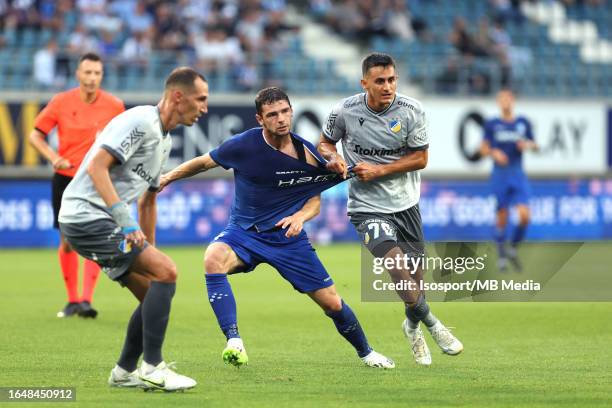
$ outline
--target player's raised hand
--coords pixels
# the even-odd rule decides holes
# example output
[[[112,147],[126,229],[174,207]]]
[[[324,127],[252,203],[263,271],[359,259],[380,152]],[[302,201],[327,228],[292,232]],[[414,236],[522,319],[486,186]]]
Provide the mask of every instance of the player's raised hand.
[[[492,149],[491,154],[491,155],[493,159],[498,165],[502,166],[506,166],[508,163],[508,158],[507,156],[502,150],[498,149]]]
[[[57,170],[63,170],[68,169],[73,167],[69,160],[61,156],[58,156],[52,163],[54,169]]]
[[[326,164],[326,168],[331,171],[341,174],[344,179],[347,179],[348,167],[345,161],[339,154],[335,153],[332,157],[330,161]]]
[[[352,172],[357,176],[359,180],[364,181],[370,181],[380,177],[384,175],[381,166],[365,162],[359,162],[353,167]]]
[[[288,238],[299,235],[303,228],[304,218],[299,212],[284,218],[275,224],[276,227],[280,227],[283,229],[287,229],[285,236]]]

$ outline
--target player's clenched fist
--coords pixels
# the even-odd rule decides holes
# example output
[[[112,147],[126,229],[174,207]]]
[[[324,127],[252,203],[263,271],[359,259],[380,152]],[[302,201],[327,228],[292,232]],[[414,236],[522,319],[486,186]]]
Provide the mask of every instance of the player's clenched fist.
[[[326,165],[326,168],[331,171],[341,174],[344,179],[346,179],[348,171],[347,165],[344,159],[338,154],[334,154],[331,159]]]
[[[370,181],[380,177],[384,175],[383,171],[381,166],[365,162],[360,162],[355,165],[352,170],[358,178],[362,181]]]

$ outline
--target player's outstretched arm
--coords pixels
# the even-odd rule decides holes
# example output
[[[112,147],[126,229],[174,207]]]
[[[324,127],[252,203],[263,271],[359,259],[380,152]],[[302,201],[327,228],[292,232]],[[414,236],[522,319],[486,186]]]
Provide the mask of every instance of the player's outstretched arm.
[[[423,169],[427,166],[428,160],[428,150],[419,150],[410,153],[391,163],[378,165],[366,162],[357,163],[352,170],[359,179],[359,180],[367,182],[388,175],[396,173],[404,173]]]
[[[302,231],[304,223],[318,215],[320,211],[320,194],[309,199],[300,210],[290,216],[283,218],[275,225],[287,230],[285,236],[288,237],[297,236]]]
[[[208,152],[207,154],[200,156],[183,163],[174,169],[162,176],[160,182],[160,187],[158,192],[161,192],[165,186],[177,180],[190,177],[194,175],[208,170],[217,167],[218,165],[212,158]]]
[[[44,157],[50,162],[55,170],[62,170],[67,169],[73,167],[73,165],[69,161],[58,154],[53,150],[45,140],[45,135],[35,128],[29,135],[29,140],[32,146]]]
[[[348,172],[346,162],[338,152],[337,153],[336,143],[322,135],[321,133],[319,143],[317,149],[324,159],[328,161],[326,168],[331,171],[335,172],[342,175],[345,180]]]

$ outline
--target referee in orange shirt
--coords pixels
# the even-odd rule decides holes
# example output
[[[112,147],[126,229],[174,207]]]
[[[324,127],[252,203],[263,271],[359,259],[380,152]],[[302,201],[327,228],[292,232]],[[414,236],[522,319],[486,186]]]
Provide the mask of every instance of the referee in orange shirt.
[[[76,73],[79,86],[73,89],[55,95],[36,118],[34,128],[29,137],[31,144],[53,165],[54,171],[52,182],[52,198],[54,213],[54,227],[60,229],[57,220],[63,192],[74,176],[79,166],[98,134],[112,118],[125,110],[123,102],[114,96],[100,89],[103,73],[103,64],[100,57],[93,53],[87,53],[80,58]],[[67,317],[77,314],[82,317],[96,318],[97,312],[91,305],[93,293],[99,274],[99,267],[94,261],[84,260],[84,275],[82,297],[78,293],[78,276],[79,262],[77,254],[60,233],[60,246],[58,250],[59,261],[67,291],[68,303],[56,316]],[[50,131],[56,127],[58,136],[58,152],[54,151],[45,140]]]

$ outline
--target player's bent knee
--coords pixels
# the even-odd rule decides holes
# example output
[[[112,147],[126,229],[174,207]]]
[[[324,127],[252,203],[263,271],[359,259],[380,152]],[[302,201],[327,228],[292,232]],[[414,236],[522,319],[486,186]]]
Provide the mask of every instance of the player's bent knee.
[[[211,274],[228,273],[230,269],[228,264],[230,261],[230,255],[227,248],[223,245],[212,244],[206,251],[204,258],[204,265],[206,273]]]
[[[134,271],[139,271],[148,278],[153,281],[168,283],[172,283],[176,282],[178,274],[176,265],[171,258],[158,250],[152,246],[148,246],[139,256],[134,266]]]
[[[326,300],[325,304],[323,306],[324,311],[327,312],[337,312],[341,310],[342,310],[342,299],[338,296],[334,296],[336,297],[330,297],[330,298]]]
[[[209,274],[213,274],[226,273],[228,272],[224,266],[223,258],[215,254],[208,254],[208,252],[205,256],[204,263],[205,272]]]
[[[177,281],[178,275],[176,264],[173,263],[175,262],[170,261],[170,262],[165,268],[163,274],[163,282],[169,283],[173,283]]]

